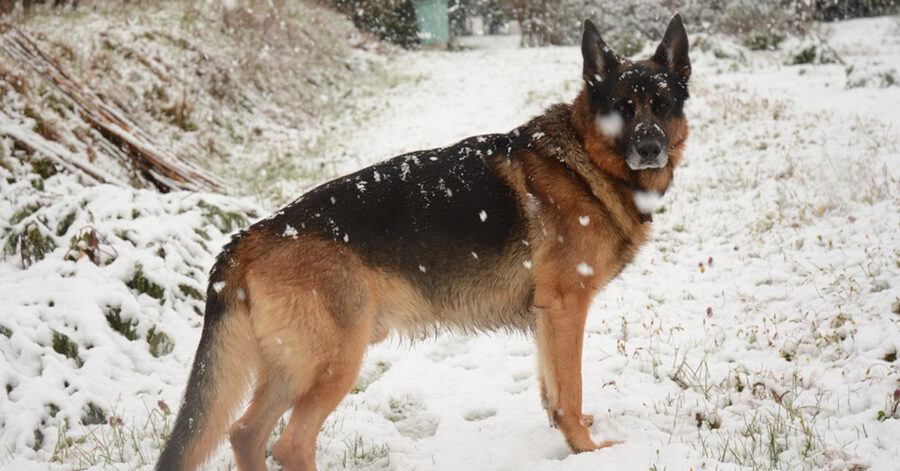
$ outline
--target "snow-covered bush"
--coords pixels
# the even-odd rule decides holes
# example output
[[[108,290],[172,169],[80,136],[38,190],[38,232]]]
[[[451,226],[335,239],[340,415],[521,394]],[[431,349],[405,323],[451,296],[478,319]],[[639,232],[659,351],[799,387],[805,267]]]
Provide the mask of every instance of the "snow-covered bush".
[[[785,51],[787,55],[786,63],[789,65],[814,64],[828,64],[840,62],[840,59],[832,47],[823,39],[817,36],[811,35],[797,40],[793,40],[784,46]]]
[[[349,17],[357,27],[375,35],[380,39],[394,43],[407,48],[412,48],[419,44],[417,33],[415,11],[411,0],[330,0],[335,8]]]
[[[227,235],[262,213],[248,201],[212,194],[180,192],[161,194],[154,191],[84,183],[77,175],[55,170],[52,164],[28,162],[33,157],[21,149],[14,149],[8,136],[0,139],[0,238],[5,243],[0,258],[0,295],[4,309],[0,325],[0,381],[6,388],[0,395],[0,444],[19,458],[58,462],[79,468],[127,463],[130,470],[149,463],[168,427],[168,406],[160,402],[160,386],[170,381],[180,389],[182,364],[192,355],[203,308],[207,271]]]
[[[880,64],[873,64],[865,67],[850,66],[845,69],[847,79],[846,84],[846,88],[872,87],[877,88],[884,88],[896,86],[900,86],[900,72],[894,67],[890,65]]]

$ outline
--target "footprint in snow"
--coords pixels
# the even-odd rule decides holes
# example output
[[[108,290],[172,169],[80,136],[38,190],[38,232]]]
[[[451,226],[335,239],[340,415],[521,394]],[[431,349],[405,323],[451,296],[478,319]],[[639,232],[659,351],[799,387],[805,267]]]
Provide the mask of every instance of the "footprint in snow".
[[[463,416],[465,420],[472,422],[484,420],[488,418],[492,417],[496,415],[496,410],[492,409],[475,409],[468,412]]]
[[[505,388],[505,391],[511,394],[519,394],[528,390],[531,386],[531,382],[527,381],[518,381],[510,385]]]
[[[516,382],[521,382],[529,379],[533,376],[533,372],[525,370],[526,371],[521,371],[512,375],[512,379]]]
[[[380,407],[385,418],[393,423],[400,434],[410,438],[417,439],[433,436],[436,432],[439,425],[439,418],[425,410],[425,406],[418,400],[407,396],[402,398],[391,398],[388,402],[386,408]]]

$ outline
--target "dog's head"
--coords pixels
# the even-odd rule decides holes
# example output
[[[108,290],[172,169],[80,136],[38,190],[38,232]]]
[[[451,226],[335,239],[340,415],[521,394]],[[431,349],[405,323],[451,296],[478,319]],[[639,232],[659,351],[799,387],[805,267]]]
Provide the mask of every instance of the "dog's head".
[[[673,167],[680,155],[681,146],[688,135],[682,106],[688,97],[687,85],[691,70],[688,54],[688,39],[680,17],[676,15],[671,21],[661,42],[650,59],[634,62],[619,56],[603,40],[595,25],[587,19],[584,24],[582,51],[584,62],[583,76],[585,83],[586,110],[582,112],[587,133],[586,140],[595,140],[594,151],[604,154],[602,158],[613,173],[621,176]]]

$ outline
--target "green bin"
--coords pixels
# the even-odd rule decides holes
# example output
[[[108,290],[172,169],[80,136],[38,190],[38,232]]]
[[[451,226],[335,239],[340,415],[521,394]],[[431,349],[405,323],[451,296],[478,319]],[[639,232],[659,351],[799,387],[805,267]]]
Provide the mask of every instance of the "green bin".
[[[446,46],[449,42],[449,29],[447,0],[415,0],[414,5],[416,15],[417,31],[421,44],[426,45]]]

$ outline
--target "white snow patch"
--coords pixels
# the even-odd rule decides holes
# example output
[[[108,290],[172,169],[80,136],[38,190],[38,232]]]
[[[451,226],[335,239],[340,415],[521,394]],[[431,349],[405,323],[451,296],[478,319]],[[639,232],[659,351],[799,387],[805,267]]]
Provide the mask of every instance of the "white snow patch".
[[[583,261],[577,265],[576,269],[579,274],[583,276],[590,276],[594,274],[594,270],[593,270],[592,266]]]
[[[651,214],[657,211],[663,204],[663,195],[656,191],[650,191],[636,190],[634,193],[634,201],[638,211],[644,214]]]
[[[487,214],[485,210],[481,210],[479,213],[479,217],[482,222],[486,221],[487,217]]]
[[[579,216],[578,220],[579,220],[580,225],[585,226],[587,226],[590,222],[590,217],[588,216]]]
[[[212,286],[216,293],[220,293],[225,287],[227,283],[223,281],[213,282]]]
[[[295,228],[290,225],[286,225],[283,234],[282,232],[282,237],[291,237],[295,239],[296,239],[299,233],[298,232]]]
[[[596,120],[599,129],[608,137],[615,138],[621,133],[624,121],[621,115],[617,112],[614,111],[610,113],[599,117]]]

